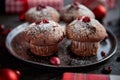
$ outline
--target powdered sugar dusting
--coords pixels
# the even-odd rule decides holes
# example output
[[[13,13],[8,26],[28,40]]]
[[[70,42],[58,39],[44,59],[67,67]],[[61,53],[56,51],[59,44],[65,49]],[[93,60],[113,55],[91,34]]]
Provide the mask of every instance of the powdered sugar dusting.
[[[24,31],[26,36],[27,36],[31,39],[35,39],[34,40],[40,35],[44,35],[45,38],[46,36],[46,41],[48,39],[52,41],[54,40],[58,40],[64,36],[65,32],[65,31],[64,27],[62,27],[57,23],[51,20],[49,20],[49,23],[45,23],[41,22],[42,23],[38,24],[33,23],[28,26]],[[48,33],[50,34],[47,34]]]
[[[81,20],[83,19],[79,20],[75,20],[69,25],[73,25],[74,29],[73,27],[73,32],[75,33],[84,35],[84,31],[87,31],[85,32],[90,33],[92,31],[88,28],[91,27],[92,27],[91,22],[86,23]]]
[[[49,21],[49,23],[45,23],[41,22],[42,23],[38,24],[33,23],[26,28],[25,31],[27,31],[27,34],[31,34],[32,33],[37,34],[47,31],[53,31],[54,27],[53,29],[53,26],[56,26],[56,23],[52,21]],[[59,25],[57,25],[57,26],[58,26]]]
[[[46,18],[49,19],[51,18],[51,14],[50,11],[58,12],[53,8],[48,6],[45,6],[47,7],[40,10],[37,10],[36,7],[29,9],[26,13],[26,15],[28,15],[32,17],[33,17],[38,20]]]

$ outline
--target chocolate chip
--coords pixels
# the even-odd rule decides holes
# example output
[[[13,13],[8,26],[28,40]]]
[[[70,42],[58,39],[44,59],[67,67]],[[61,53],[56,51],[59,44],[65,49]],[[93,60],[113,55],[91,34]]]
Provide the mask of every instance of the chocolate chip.
[[[106,53],[103,51],[101,51],[101,56],[104,57],[106,56]]]
[[[111,66],[107,66],[103,68],[102,73],[107,74],[111,73],[112,69]]]

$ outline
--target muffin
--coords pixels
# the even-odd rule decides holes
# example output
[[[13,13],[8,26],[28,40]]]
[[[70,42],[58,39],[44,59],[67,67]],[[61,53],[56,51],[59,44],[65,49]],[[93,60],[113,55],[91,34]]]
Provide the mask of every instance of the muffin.
[[[75,54],[79,56],[92,56],[97,54],[97,51],[99,47],[100,43],[103,39],[107,37],[107,33],[105,29],[101,23],[100,23],[95,19],[93,19],[87,16],[83,16],[81,17],[81,16],[79,17],[68,25],[66,31],[66,35],[71,41],[71,46],[70,44],[71,51]]]
[[[49,6],[41,5],[37,5],[39,6],[31,8],[25,13],[25,17],[26,21],[30,22],[30,23],[41,20],[42,19],[46,19],[55,20],[53,21],[58,22],[60,17],[60,15],[57,11],[57,10]]]
[[[89,9],[83,5],[77,2],[75,2],[73,3],[68,5],[64,7],[61,11],[61,19],[67,23],[69,23],[75,19],[80,16],[89,16],[91,18],[95,18],[95,16],[93,12]]]
[[[62,27],[57,23],[51,20],[43,19],[43,20],[32,23],[24,30],[24,37],[26,41],[30,44],[30,51],[36,55],[41,56],[47,56],[51,55],[56,52],[58,51],[58,46],[59,42],[63,39],[65,35],[65,31],[64,27]]]

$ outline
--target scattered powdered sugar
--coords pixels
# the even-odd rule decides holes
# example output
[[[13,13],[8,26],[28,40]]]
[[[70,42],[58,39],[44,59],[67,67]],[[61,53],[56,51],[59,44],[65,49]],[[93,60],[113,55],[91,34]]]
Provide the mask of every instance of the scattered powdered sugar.
[[[73,32],[75,33],[84,34],[82,33],[85,29],[87,32],[89,32],[88,25],[89,27],[90,25],[90,23],[85,23],[81,21],[83,20],[76,20],[71,24],[75,24],[72,26],[74,27]],[[88,30],[88,31],[87,31],[87,30]]]
[[[79,20],[77,20],[77,19],[72,22],[69,26],[71,26],[71,31],[72,29],[73,34],[78,34],[82,36],[85,36],[87,32],[88,35],[92,33],[95,33],[96,32],[96,28],[100,26],[97,26],[100,24],[95,20],[93,19],[92,18],[90,22],[84,22],[82,21],[85,16],[83,17]]]
[[[55,23],[54,22],[44,23],[43,22],[41,23],[40,24],[38,27],[39,30],[42,31],[53,31],[53,27]]]
[[[25,13],[30,15],[30,16],[35,18],[39,20],[41,18],[47,18],[45,17],[50,18],[50,14],[51,16],[50,11],[54,11],[56,10],[51,7],[47,6],[46,8],[39,10],[36,9],[36,7],[34,7],[28,10],[29,11]]]
[[[50,21],[49,19],[49,23],[45,23],[41,22],[42,23],[38,24],[33,23],[28,26],[24,31],[25,31],[27,35],[31,35],[29,34],[35,35],[46,31],[47,33],[49,31],[50,32],[54,31],[54,26],[60,26],[53,21]]]

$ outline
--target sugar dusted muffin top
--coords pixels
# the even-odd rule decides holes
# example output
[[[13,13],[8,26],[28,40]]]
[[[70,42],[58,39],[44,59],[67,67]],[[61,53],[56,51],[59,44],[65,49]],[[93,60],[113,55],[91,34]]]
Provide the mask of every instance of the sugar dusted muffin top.
[[[105,29],[101,23],[100,23],[95,19],[93,19],[87,16],[83,16],[82,18],[81,16],[79,17],[68,25],[66,31],[68,38],[72,39],[76,41],[87,42],[97,42],[103,40],[106,36],[107,38],[107,34]]]
[[[95,16],[93,12],[85,6],[77,2],[73,2],[75,3],[69,4],[64,7],[63,8],[61,11],[61,17],[64,21],[69,23],[70,22],[77,18],[77,17],[82,16],[89,16],[91,18],[95,18]]]
[[[65,31],[64,27],[61,26],[57,23],[51,20],[49,20],[43,19],[43,20],[35,22],[31,24],[24,30],[24,32],[25,36],[24,34],[25,39],[29,42],[32,42],[33,44],[40,45],[50,45],[55,44],[62,40],[65,35]]]
[[[30,9],[26,12],[25,17],[26,21],[30,22],[30,23],[41,20],[42,19],[48,19],[53,20],[57,22],[59,21],[60,15],[57,10],[52,7],[44,5],[39,5]]]

